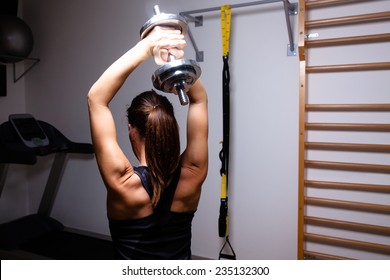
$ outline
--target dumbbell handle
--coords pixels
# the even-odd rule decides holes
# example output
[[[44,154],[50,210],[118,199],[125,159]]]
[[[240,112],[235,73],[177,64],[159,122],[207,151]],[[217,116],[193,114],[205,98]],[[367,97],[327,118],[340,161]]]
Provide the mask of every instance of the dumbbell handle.
[[[184,83],[186,83],[182,80],[181,79],[180,83],[175,84],[176,91],[178,95],[179,99],[180,102],[183,106],[188,104],[189,103],[189,99],[187,94],[184,88]]]
[[[168,62],[176,60],[176,56],[170,53],[168,53]]]
[[[153,8],[155,16],[156,15],[157,15],[161,13],[159,6],[160,5],[155,5]]]
[[[186,93],[184,85],[185,81],[183,80],[182,80],[174,85],[180,101],[181,105],[186,105],[189,103],[189,99]],[[168,56],[168,62],[176,60],[176,57],[172,54],[169,53]]]

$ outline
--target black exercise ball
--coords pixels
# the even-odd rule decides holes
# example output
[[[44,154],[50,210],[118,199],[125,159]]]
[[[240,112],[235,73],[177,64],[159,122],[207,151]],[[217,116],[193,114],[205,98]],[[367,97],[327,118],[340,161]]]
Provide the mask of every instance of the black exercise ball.
[[[0,61],[6,63],[11,62],[15,62],[20,61],[28,57],[33,47],[33,35],[31,30],[27,24],[21,19],[15,16],[5,15],[0,15]]]

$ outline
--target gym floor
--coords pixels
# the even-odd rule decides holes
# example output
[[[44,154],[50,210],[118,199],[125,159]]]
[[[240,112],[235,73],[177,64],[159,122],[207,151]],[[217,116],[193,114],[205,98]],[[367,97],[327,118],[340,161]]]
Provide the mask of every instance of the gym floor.
[[[77,230],[68,229],[56,235],[46,236],[39,238],[27,245],[22,246],[18,249],[14,250],[0,250],[0,259],[3,260],[81,260],[113,260],[115,259],[113,246],[109,236],[80,231]],[[192,256],[192,260],[205,260],[206,258],[196,256]]]

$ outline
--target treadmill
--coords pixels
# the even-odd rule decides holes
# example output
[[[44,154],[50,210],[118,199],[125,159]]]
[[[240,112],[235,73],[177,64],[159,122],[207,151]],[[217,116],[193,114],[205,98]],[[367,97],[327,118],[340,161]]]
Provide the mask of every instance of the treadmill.
[[[62,174],[68,154],[84,154],[93,156],[94,152],[92,144],[72,142],[53,126],[45,121],[36,120],[31,114],[11,114],[8,121],[0,124],[0,198],[5,184],[9,165],[14,164],[33,165],[37,162],[37,158],[54,154],[54,160],[51,168],[37,213],[22,217],[15,220],[0,224],[0,259],[36,259],[81,260],[109,260],[115,257],[113,245],[110,239],[94,234],[81,233],[76,230],[67,229],[60,221],[50,217],[51,212],[60,183]]]

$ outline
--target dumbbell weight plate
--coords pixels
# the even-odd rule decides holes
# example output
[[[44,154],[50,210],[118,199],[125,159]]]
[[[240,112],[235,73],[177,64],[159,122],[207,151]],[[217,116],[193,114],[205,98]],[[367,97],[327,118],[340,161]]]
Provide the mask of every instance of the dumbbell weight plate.
[[[156,89],[164,92],[169,93],[180,94],[177,91],[177,85],[181,84],[186,93],[189,89],[201,75],[201,69],[197,62],[189,59],[184,60],[175,60],[168,63],[164,65],[155,71],[152,77],[153,84]]]
[[[177,29],[180,28],[182,34],[184,35],[186,34],[188,30],[188,26],[186,21],[185,18],[179,15],[175,14],[169,14],[162,13],[155,15],[146,22],[142,27],[140,31],[140,35],[141,39],[145,38],[149,33],[155,26],[165,26],[172,27]]]

